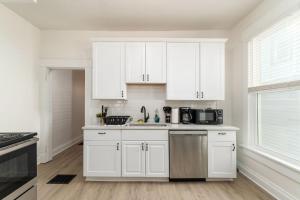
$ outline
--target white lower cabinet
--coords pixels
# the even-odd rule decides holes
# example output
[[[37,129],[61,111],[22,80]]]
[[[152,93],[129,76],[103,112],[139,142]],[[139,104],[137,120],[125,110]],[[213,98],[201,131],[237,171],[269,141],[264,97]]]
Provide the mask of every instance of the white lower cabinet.
[[[213,133],[208,133],[208,178],[236,178],[236,144],[235,135],[231,135],[235,132],[211,132]]]
[[[122,176],[125,177],[169,177],[169,172],[168,145],[168,141],[122,141]]]
[[[121,177],[121,158],[120,141],[84,141],[84,176],[91,177]]]
[[[123,141],[122,144],[122,176],[127,177],[144,177],[145,175],[145,153],[144,151],[145,145],[143,142],[139,141]]]
[[[145,146],[146,154],[146,177],[169,177],[169,155],[168,150],[169,146],[168,145],[168,141],[148,141],[150,142],[146,142],[146,148]]]

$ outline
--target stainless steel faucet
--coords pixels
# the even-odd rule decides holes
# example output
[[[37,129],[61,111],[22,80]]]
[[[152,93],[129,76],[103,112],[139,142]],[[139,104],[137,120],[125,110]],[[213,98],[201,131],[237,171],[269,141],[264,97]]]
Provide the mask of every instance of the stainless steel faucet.
[[[141,113],[144,113],[144,123],[148,123],[147,122],[149,119],[149,113],[147,114],[145,106],[142,106],[141,109]]]

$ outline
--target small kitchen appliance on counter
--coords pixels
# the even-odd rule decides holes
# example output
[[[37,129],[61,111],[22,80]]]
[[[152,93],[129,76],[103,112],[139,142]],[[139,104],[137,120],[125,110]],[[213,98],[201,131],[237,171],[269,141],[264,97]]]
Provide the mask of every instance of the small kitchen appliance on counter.
[[[193,123],[197,124],[201,124],[214,125],[223,124],[223,110],[221,109],[213,109],[207,108],[209,109],[192,109],[193,117]]]
[[[174,124],[178,124],[179,122],[179,108],[172,108],[171,113],[171,123]]]
[[[16,133],[0,133],[0,172],[1,178],[0,195],[0,199],[7,200],[21,199],[24,200],[37,200],[37,189],[36,185],[37,181],[37,143],[38,139],[34,137],[38,133],[30,132],[18,132]]]
[[[171,123],[171,116],[172,108],[168,106],[164,106],[166,107],[163,107],[163,111],[165,112],[165,122],[167,123]]]
[[[188,124],[192,122],[193,117],[192,115],[192,111],[190,107],[181,107],[179,108],[180,122],[184,124]]]

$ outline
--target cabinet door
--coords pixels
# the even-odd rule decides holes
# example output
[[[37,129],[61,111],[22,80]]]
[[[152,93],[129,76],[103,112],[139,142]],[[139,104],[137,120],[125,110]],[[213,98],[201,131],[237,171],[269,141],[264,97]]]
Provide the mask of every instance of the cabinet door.
[[[167,100],[197,100],[197,92],[199,84],[197,84],[196,79],[198,75],[199,67],[199,43],[168,43],[167,46]]]
[[[200,49],[200,86],[201,90],[200,99],[205,100],[224,100],[225,98],[224,90],[225,82],[225,76],[224,72],[225,68],[225,44],[222,42],[202,42]]]
[[[147,140],[145,149],[146,151],[146,177],[169,177],[169,164],[168,141],[148,141]]]
[[[144,142],[140,141],[123,141],[122,144],[122,176],[127,177],[144,177],[145,175],[145,146]]]
[[[129,83],[143,83],[146,81],[145,62],[145,43],[141,42],[129,42],[131,43],[126,43],[126,82]]]
[[[93,80],[92,84],[93,90],[93,99],[125,99],[126,97],[125,69],[124,62],[124,43],[116,42],[97,42],[93,44]]]
[[[208,145],[208,178],[236,178],[236,146],[235,142],[209,142]]]
[[[152,83],[157,84],[166,83],[166,43],[164,42],[149,42],[147,43],[146,44],[146,82],[148,83]]]
[[[121,175],[121,158],[120,141],[85,141],[84,148],[84,176],[97,177],[120,177]]]

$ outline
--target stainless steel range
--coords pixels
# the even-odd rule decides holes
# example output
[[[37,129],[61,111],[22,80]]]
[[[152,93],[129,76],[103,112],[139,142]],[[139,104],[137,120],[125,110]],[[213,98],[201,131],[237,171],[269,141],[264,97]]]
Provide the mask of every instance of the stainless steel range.
[[[38,139],[34,137],[38,133],[30,133],[0,133],[0,199],[8,200],[12,200],[16,199],[21,200],[36,200],[37,198],[36,182],[37,172],[37,143]]]

